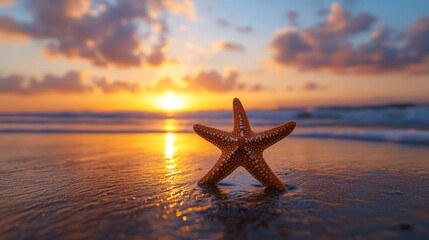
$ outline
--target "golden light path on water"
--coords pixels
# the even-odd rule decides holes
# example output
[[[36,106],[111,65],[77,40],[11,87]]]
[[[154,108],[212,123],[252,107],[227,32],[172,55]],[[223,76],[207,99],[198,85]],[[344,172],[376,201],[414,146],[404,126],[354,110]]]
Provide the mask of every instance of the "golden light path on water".
[[[175,131],[178,130],[177,121],[178,120],[171,118],[169,118],[164,120],[164,130],[168,132]],[[166,133],[168,134],[170,133]],[[173,134],[172,132],[171,134]]]
[[[174,133],[166,133],[165,136],[165,145],[164,156],[165,160],[166,168],[172,171],[174,171],[176,166],[174,155],[175,147],[174,145],[175,137]]]
[[[186,222],[187,220],[187,216],[183,214],[192,212],[192,208],[189,212],[182,206],[185,202],[183,195],[187,188],[182,188],[168,187],[168,196],[165,200],[161,199],[161,202],[165,202],[168,204],[163,207],[163,213],[161,216],[163,220],[167,220],[171,215],[175,215],[175,217],[181,219],[181,221]],[[180,170],[178,170],[177,163],[176,142],[177,134],[169,132],[164,135],[165,144],[164,145],[164,151],[165,167],[168,173],[168,182],[171,184],[176,184],[178,180],[176,178],[176,174],[183,172]],[[175,120],[173,119],[167,119],[165,123],[165,128],[177,128],[174,124]],[[184,232],[188,232],[191,228],[187,225],[183,225],[180,230]]]

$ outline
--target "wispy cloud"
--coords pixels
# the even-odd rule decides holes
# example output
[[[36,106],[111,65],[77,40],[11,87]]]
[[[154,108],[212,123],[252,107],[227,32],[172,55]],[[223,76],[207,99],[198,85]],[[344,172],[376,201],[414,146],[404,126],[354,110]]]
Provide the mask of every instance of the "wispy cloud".
[[[283,89],[288,92],[299,91],[310,91],[323,90],[327,90],[329,86],[316,82],[311,81],[307,81],[297,86],[288,85]]]
[[[299,16],[298,12],[290,10],[286,12],[286,19],[288,24],[292,26],[294,26],[298,25],[298,16]]]
[[[245,50],[244,46],[240,43],[225,41],[226,40],[222,40],[215,42],[213,45],[216,50],[223,51],[241,52],[244,52]]]
[[[309,81],[304,83],[301,89],[307,91],[322,90],[326,90],[328,87],[319,83]]]
[[[253,31],[253,27],[248,25],[244,26],[238,26],[235,28],[236,32],[244,34],[252,33]]]
[[[220,19],[218,19],[217,18],[216,23],[219,27],[226,28],[230,26],[230,22],[226,19],[222,18]]]
[[[230,27],[234,27],[233,28],[237,33],[244,34],[248,34],[253,32],[253,27],[249,25],[234,26],[228,19],[224,18],[220,18],[215,20],[216,25],[222,28],[227,29]]]
[[[258,92],[264,90],[264,87],[260,84],[257,84],[253,85],[250,89],[251,91]]]
[[[97,79],[94,81],[94,85],[102,91],[103,93],[108,94],[116,93],[120,92],[137,93],[141,90],[141,88],[139,84],[123,82],[124,81],[109,81],[104,78],[100,78],[102,79]]]

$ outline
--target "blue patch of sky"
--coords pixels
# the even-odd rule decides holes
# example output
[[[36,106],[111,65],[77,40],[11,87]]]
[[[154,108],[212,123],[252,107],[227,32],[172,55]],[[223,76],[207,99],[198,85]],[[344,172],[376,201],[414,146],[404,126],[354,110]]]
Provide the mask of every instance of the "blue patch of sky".
[[[28,22],[32,20],[30,13],[29,15],[28,7],[26,2],[16,1],[16,2],[13,6],[7,7],[0,7],[0,16],[5,16],[12,17],[17,20],[22,21]]]
[[[382,1],[364,0],[360,0],[362,1],[357,1],[353,9],[354,12],[366,12],[375,16],[382,21],[384,25],[394,28],[401,31],[405,31],[419,19],[423,16],[429,16],[429,0],[398,0]]]

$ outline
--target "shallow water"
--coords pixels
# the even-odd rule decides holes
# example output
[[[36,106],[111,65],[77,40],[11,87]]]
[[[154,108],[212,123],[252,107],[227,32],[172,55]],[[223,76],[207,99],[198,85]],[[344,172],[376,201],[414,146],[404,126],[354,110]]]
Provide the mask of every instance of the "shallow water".
[[[264,189],[242,168],[238,169],[216,187],[199,187],[195,184],[214,163],[220,151],[194,134],[180,133],[152,133],[143,134],[0,134],[0,238],[9,239],[35,238],[62,239],[119,239],[123,238],[160,239],[184,238],[189,239],[251,238],[306,239],[314,238],[325,239],[363,238],[382,239],[429,239],[429,149],[425,146],[344,140],[288,138],[271,147],[264,155],[269,165],[290,190],[285,193]]]

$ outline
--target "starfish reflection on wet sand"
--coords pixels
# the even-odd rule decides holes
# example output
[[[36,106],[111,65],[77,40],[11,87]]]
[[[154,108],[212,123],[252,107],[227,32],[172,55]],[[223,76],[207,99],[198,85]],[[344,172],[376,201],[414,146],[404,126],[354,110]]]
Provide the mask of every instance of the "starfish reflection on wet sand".
[[[286,190],[285,186],[273,172],[263,158],[263,151],[269,147],[287,136],[292,132],[296,125],[295,121],[290,121],[268,130],[258,133],[254,133],[251,129],[246,113],[239,99],[234,97],[233,104],[233,115],[234,124],[232,132],[228,132],[198,124],[194,124],[194,131],[199,135],[216,146],[221,149],[222,153],[219,159],[213,167],[198,183],[199,185],[216,184],[234,171],[237,167],[242,166],[254,177],[266,187],[284,191]]]

